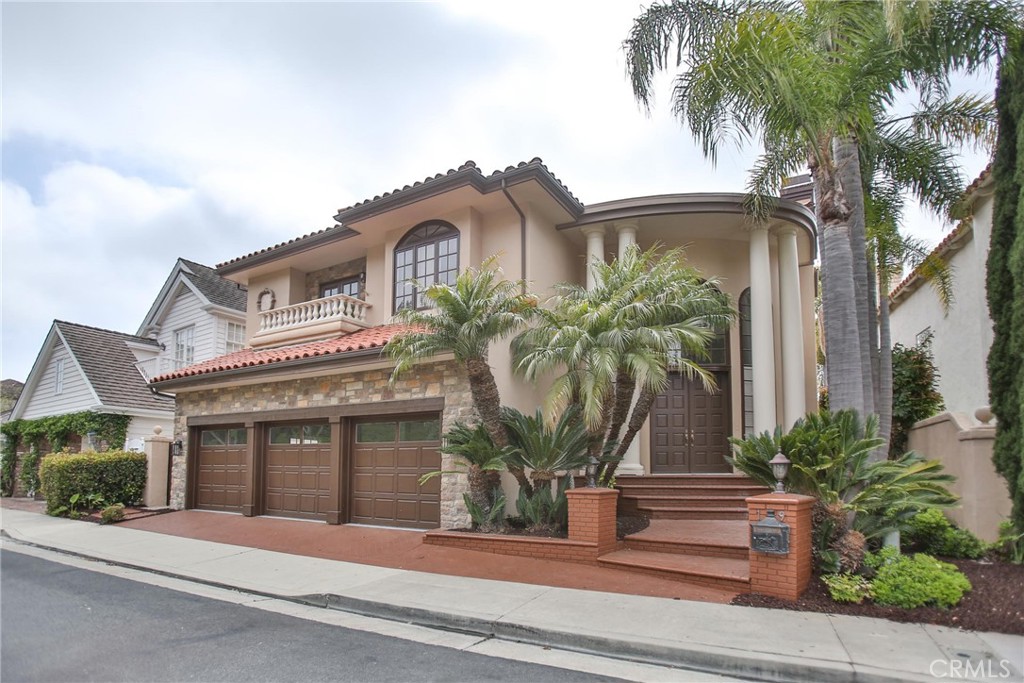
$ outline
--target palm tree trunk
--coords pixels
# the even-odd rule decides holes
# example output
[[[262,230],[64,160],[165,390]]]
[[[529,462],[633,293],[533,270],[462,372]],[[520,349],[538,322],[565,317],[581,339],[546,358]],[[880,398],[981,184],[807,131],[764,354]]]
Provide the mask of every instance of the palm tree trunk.
[[[862,363],[857,318],[856,297],[853,279],[853,261],[849,224],[850,210],[845,198],[841,181],[837,176],[825,149],[820,149],[823,159],[811,152],[808,162],[815,184],[820,234],[822,304],[825,324],[826,380],[828,386],[830,410],[855,409],[861,415],[865,413]]]
[[[650,388],[644,387],[640,391],[636,403],[630,416],[626,431],[614,452],[615,460],[609,464],[602,477],[602,482],[610,482],[614,475],[618,464],[646,420],[658,394]]]
[[[497,448],[506,448],[509,444],[509,436],[500,416],[500,396],[490,367],[486,360],[478,358],[466,360],[467,376],[474,404],[484,426]],[[518,467],[509,466],[508,468],[528,497],[532,496],[533,488],[523,469]]]
[[[883,453],[879,459],[884,459],[889,452],[893,413],[893,375],[889,302],[887,293],[889,286],[887,278],[883,278],[880,287],[882,293],[879,302],[879,403],[878,407],[879,421],[879,437],[884,440]]]
[[[609,426],[605,438],[608,443],[618,440],[623,425],[628,417],[636,386],[635,380],[625,367],[620,367],[616,376],[614,403]]]
[[[865,218],[865,202],[862,177],[859,160],[859,147],[855,138],[851,134],[833,139],[833,151],[837,176],[842,187],[849,210],[849,232],[858,334],[859,338],[862,389],[864,394],[864,411],[861,416],[875,412],[875,392],[872,369],[872,345],[870,341],[870,309],[873,305],[870,298],[871,281],[868,270]]]

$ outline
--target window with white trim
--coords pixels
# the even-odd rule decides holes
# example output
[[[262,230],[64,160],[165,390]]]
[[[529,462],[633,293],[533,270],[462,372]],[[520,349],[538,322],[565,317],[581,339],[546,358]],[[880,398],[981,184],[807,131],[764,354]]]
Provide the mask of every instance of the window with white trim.
[[[442,221],[432,221],[418,225],[406,234],[394,249],[394,311],[404,308],[428,308],[423,292],[415,287],[414,282],[425,288],[437,283],[454,284],[459,268],[459,230],[450,224]]]
[[[174,360],[175,368],[178,369],[185,367],[194,363],[194,325],[174,331]]]
[[[64,387],[65,363],[65,359],[59,359],[56,365],[55,388],[55,394],[59,395],[63,393]]]
[[[226,335],[226,340],[225,353],[232,353],[242,350],[245,346],[246,339],[245,336],[245,325],[232,322],[227,322]]]

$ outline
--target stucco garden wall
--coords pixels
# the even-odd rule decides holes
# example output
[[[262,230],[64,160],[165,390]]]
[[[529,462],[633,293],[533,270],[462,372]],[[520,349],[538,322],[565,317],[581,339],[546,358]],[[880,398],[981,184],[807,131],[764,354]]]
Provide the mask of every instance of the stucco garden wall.
[[[188,417],[251,413],[254,421],[260,421],[259,413],[275,410],[314,408],[371,403],[379,407],[379,415],[389,414],[388,402],[443,397],[442,431],[447,431],[455,421],[473,422],[477,419],[464,368],[453,361],[424,363],[412,369],[394,384],[390,382],[390,369],[378,369],[233,387],[177,393],[174,437],[184,442],[183,454],[188,452]],[[442,477],[440,517],[442,528],[466,527],[470,521],[463,500],[463,493],[469,490],[465,474],[447,474]],[[178,509],[184,508],[187,477],[187,458],[182,456],[173,458],[171,493],[171,506]],[[453,457],[442,453],[442,470],[451,471],[454,467]],[[343,458],[348,448],[343,446]]]

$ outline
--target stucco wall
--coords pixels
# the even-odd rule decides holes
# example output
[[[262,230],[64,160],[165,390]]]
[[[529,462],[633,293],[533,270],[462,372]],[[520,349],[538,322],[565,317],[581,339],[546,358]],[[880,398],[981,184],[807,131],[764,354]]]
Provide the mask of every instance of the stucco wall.
[[[957,415],[946,412],[915,424],[909,434],[909,448],[929,458],[942,462],[946,471],[958,478],[950,489],[961,498],[960,506],[946,512],[954,523],[973,532],[983,539],[989,541],[997,540],[999,523],[1008,518],[1012,507],[1005,480],[996,473],[992,460],[992,452],[995,427],[973,425]]]
[[[949,262],[953,270],[955,300],[946,316],[943,312],[937,293],[926,283],[895,304],[891,314],[892,340],[907,346],[915,345],[917,334],[930,327],[933,334],[932,348],[939,375],[938,388],[944,399],[947,410],[960,414],[967,419],[973,419],[974,410],[988,404],[986,360],[992,340],[992,326],[985,297],[985,270],[991,230],[993,200],[990,196],[981,198],[976,207],[972,236],[966,237],[962,247],[951,256]]]
[[[379,405],[381,415],[388,415],[388,401],[443,397],[442,430],[447,431],[457,420],[473,422],[476,416],[463,367],[456,362],[425,362],[413,368],[394,383],[390,383],[390,370],[379,369],[200,391],[179,392],[177,396],[174,438],[184,441],[183,453],[188,453],[188,435],[187,421],[189,417],[240,413],[251,414],[254,421],[261,421],[259,414],[263,411],[368,404]],[[461,495],[469,489],[465,474],[451,474],[442,476],[441,503],[441,525],[446,528],[468,526],[469,519]],[[173,458],[172,472],[171,505],[177,509],[184,508],[187,477],[187,457]],[[452,456],[442,453],[442,471],[452,471],[455,466]]]

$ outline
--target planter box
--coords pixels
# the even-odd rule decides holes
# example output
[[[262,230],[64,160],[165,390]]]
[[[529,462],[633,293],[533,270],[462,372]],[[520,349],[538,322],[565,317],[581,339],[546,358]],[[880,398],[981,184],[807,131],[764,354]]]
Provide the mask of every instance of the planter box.
[[[506,555],[529,557],[540,559],[566,561],[596,565],[598,554],[598,544],[566,539],[558,539],[496,534],[488,534],[442,530],[428,531],[424,537],[424,542],[433,545]]]

